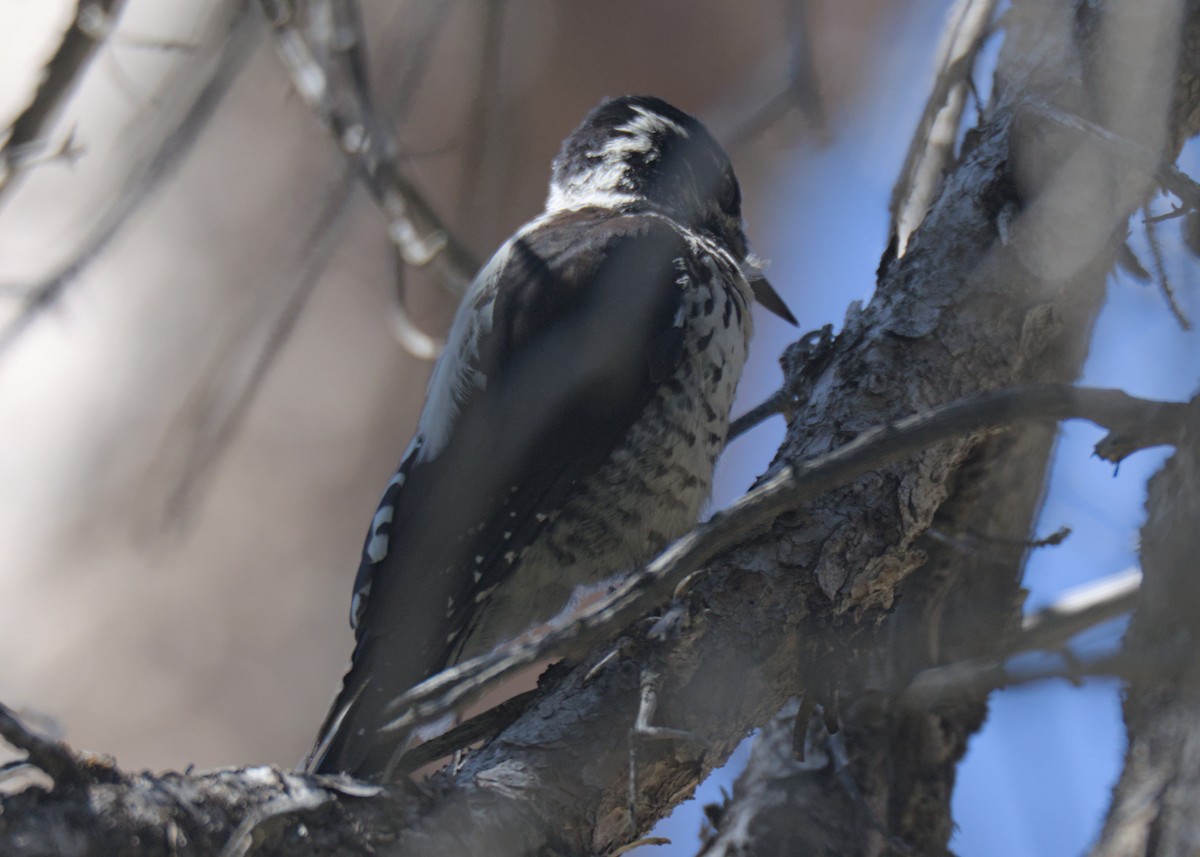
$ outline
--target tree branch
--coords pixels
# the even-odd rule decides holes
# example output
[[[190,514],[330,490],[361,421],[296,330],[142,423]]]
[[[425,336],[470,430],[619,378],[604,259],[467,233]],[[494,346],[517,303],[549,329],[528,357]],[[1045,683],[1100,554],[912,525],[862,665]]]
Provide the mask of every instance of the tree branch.
[[[1128,740],[1123,767],[1102,832],[1091,852],[1092,857],[1142,857],[1194,853],[1200,845],[1196,813],[1200,802],[1200,652],[1200,579],[1196,574],[1196,558],[1200,553],[1196,522],[1200,517],[1200,425],[1194,417],[1175,454],[1151,480],[1147,500],[1148,517],[1141,533],[1141,560],[1145,578],[1135,614],[1123,644],[1125,656],[1154,664],[1156,669],[1133,671],[1122,698]]]
[[[1195,50],[1198,28],[1195,5],[1016,0],[1005,14],[1002,44],[990,97],[944,172],[903,257],[885,253],[870,321],[892,312],[901,319],[862,331],[852,308],[829,369],[812,384],[813,398],[792,418],[783,456],[793,459],[837,446],[839,431],[856,431],[904,388],[909,399],[1033,380],[1067,380],[1078,373],[1127,220],[1157,186],[1157,167],[1173,158],[1198,121]],[[843,729],[857,789],[886,828],[921,853],[943,854],[953,829],[949,797],[968,738],[986,718],[986,690],[929,711],[905,706],[893,689],[928,667],[981,657],[992,640],[1010,638],[1020,618],[1020,572],[1053,444],[1053,432],[1031,427],[983,437],[970,447],[918,456],[898,484],[885,474],[861,480],[877,493],[780,517],[770,560],[817,575],[821,593],[838,603],[826,632],[832,666],[805,670],[803,699],[811,711],[818,703]],[[792,771],[774,791],[776,801],[758,801],[721,816],[713,855],[767,852],[781,842],[802,853],[886,854],[887,841],[862,820],[842,790],[830,790],[825,772]],[[1091,134],[1024,121],[1047,103],[1155,154],[1147,160]],[[987,549],[966,552],[927,533],[972,533]],[[831,427],[828,402],[853,390],[837,426]],[[917,540],[904,536],[914,516],[930,525]],[[839,615],[859,631],[836,632]],[[862,359],[843,360],[845,348],[854,346]]]
[[[0,738],[16,749],[26,752],[26,763],[44,772],[57,784],[70,786],[96,781],[95,771],[99,770],[99,766],[90,766],[87,758],[78,754],[63,743],[43,738],[24,725],[12,710],[0,702]],[[114,776],[99,778],[106,780],[115,778],[115,769],[105,765],[107,771]]]
[[[236,78],[257,38],[256,17],[247,14],[248,0],[236,0],[230,18],[218,26],[220,44],[210,68],[201,75],[190,63],[187,72],[178,82],[180,89],[188,89],[199,79],[203,81],[178,118],[147,157],[130,159],[136,164],[118,185],[111,201],[98,216],[79,247],[50,274],[31,284],[4,284],[0,289],[20,296],[21,309],[0,330],[0,353],[10,346],[46,308],[58,301],[66,289],[110,244],[146,200],[174,170],[188,153]],[[180,99],[179,90],[172,90],[172,102]]]
[[[404,730],[448,715],[523,668],[547,659],[578,654],[662,605],[688,576],[774,521],[782,513],[799,508],[831,489],[848,484],[859,476],[950,439],[967,437],[984,430],[1023,422],[1085,419],[1109,429],[1110,434],[1097,445],[1097,454],[1115,463],[1137,449],[1175,442],[1182,432],[1188,404],[1139,400],[1118,391],[1047,385],[986,393],[867,431],[841,448],[812,460],[783,467],[739,500],[672,545],[643,570],[630,576],[569,624],[463,662],[416,686],[392,705],[399,715],[388,728]]]
[[[1035,671],[1009,669],[1007,661],[1016,655],[1040,651],[1062,651],[1072,638],[1083,631],[1132,611],[1137,601],[1141,579],[1140,573],[1133,571],[1112,576],[1068,592],[1059,601],[1025,618],[1020,632],[1009,640],[1000,641],[993,655],[929,668],[917,674],[903,691],[903,702],[915,709],[926,710],[963,696],[988,692],[1021,683],[1058,676],[1075,678],[1081,674],[1079,665],[1071,661],[1063,668]],[[1109,657],[1099,658],[1094,667],[1098,672],[1111,674],[1114,663]]]
[[[406,265],[429,268],[450,293],[462,295],[479,266],[468,250],[451,234],[428,201],[404,175],[398,163],[398,145],[389,121],[376,113],[368,88],[366,52],[361,29],[361,17],[356,0],[259,0],[262,10],[274,28],[280,56],[292,78],[295,89],[329,131],[341,151],[357,165],[362,180],[386,218],[390,237]],[[431,360],[438,351],[429,347],[430,340],[410,324],[402,301],[396,310],[400,317],[394,328],[402,345],[415,356]]]
[[[550,829],[527,816],[530,791],[546,787],[545,775],[569,783],[588,767],[575,757],[570,765],[561,757],[596,751],[597,731],[621,745],[635,714],[642,684],[619,663],[591,671],[589,662],[552,677],[540,700],[497,739],[471,758],[458,776],[443,771],[436,788],[444,796],[431,804],[414,792],[389,792],[339,777],[310,778],[259,767],[197,776],[116,776],[92,783],[71,775],[79,766],[70,752],[0,719],[2,733],[56,780],[55,791],[12,797],[12,811],[0,815],[0,841],[14,856],[37,852],[17,850],[29,819],[36,817],[67,830],[92,831],[81,854],[98,854],[129,837],[140,840],[140,854],[169,853],[171,829],[220,844],[222,855],[243,855],[252,838],[261,843],[253,853],[338,853],[339,848],[383,847],[397,835],[404,854],[444,853],[449,835],[467,844],[489,842],[493,853],[520,853],[530,839],[552,841]],[[1176,435],[1184,406],[1138,400],[1117,392],[1052,385],[984,394],[869,431],[842,448],[813,461],[782,469],[736,505],[688,537],[572,626],[542,639],[541,652],[557,652],[545,642],[568,640],[575,650],[594,633],[614,629],[620,618],[650,605],[646,592],[664,598],[687,570],[745,538],[748,527],[761,527],[776,515],[868,470],[954,436],[1016,421],[1084,417],[1111,428],[1134,446],[1160,442]],[[678,678],[681,664],[707,632],[719,629],[721,611],[696,613],[695,602],[711,603],[714,594],[729,588],[728,571],[688,581],[686,601],[633,643],[633,653],[657,649]],[[707,693],[691,688],[681,709],[678,684],[672,683],[673,702],[659,708],[711,742],[711,750],[692,748],[709,765],[719,762],[738,740]],[[109,821],[102,836],[80,815],[81,804],[98,804],[106,805],[115,800],[132,809]],[[593,835],[622,840],[633,834],[622,830],[621,809]],[[169,807],[158,806],[163,790],[176,794],[180,788],[188,793]],[[338,802],[336,824],[328,818],[330,798],[339,794],[356,800]],[[591,764],[621,770],[621,764],[602,752]],[[462,700],[468,692],[453,684],[441,698]],[[136,807],[155,801],[153,823]],[[647,766],[661,765],[663,749],[648,754]],[[323,832],[306,840],[295,833],[319,826]],[[804,632],[794,622],[784,636]],[[561,741],[565,734],[574,735],[577,743]]]
[[[798,110],[808,127],[816,136],[826,136],[825,108],[822,102],[820,80],[818,74],[809,6],[811,0],[790,0],[785,8],[786,28],[788,33],[789,57],[787,78],[781,88],[762,102],[751,114],[723,136],[731,149],[736,149],[758,136],[794,110]]]
[[[85,72],[87,66],[111,29],[110,21],[116,19],[122,12],[126,0],[78,0],[75,13],[56,50],[45,66],[44,73],[31,101],[16,118],[8,130],[8,136],[0,146],[0,203],[12,188],[24,165],[35,158],[38,150],[46,147],[43,136],[49,126],[60,113]]]
[[[937,71],[935,81],[912,139],[898,180],[893,190],[890,210],[892,219],[890,233],[895,255],[899,258],[905,254],[909,240],[928,210],[939,188],[943,175],[952,163],[956,141],[972,82],[977,57],[988,36],[997,0],[958,0],[952,9],[942,35],[935,64]]]

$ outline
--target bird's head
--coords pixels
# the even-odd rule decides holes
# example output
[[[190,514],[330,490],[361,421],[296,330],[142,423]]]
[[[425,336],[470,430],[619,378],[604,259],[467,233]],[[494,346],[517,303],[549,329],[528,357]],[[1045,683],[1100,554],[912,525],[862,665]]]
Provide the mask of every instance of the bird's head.
[[[566,139],[553,165],[547,208],[549,212],[595,207],[632,212],[653,210],[714,239],[741,263],[760,303],[795,324],[794,318],[758,269],[756,261],[749,254],[741,208],[741,192],[728,155],[696,118],[652,96],[624,96],[604,101],[591,111]]]
[[[659,99],[647,96],[625,96],[607,100],[591,111],[579,126],[567,137],[554,164],[547,209],[560,210],[593,206],[626,210],[656,210],[687,226],[711,234],[739,256],[744,256],[746,243],[742,223],[740,189],[727,155],[698,120]]]

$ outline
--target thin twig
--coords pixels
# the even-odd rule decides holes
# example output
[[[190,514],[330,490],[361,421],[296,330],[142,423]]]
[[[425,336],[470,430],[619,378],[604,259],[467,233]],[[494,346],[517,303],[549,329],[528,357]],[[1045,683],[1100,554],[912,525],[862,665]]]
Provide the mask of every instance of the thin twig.
[[[806,333],[786,348],[779,360],[786,380],[784,386],[758,405],[732,422],[727,433],[727,443],[774,415],[782,414],[790,421],[795,410],[809,396],[813,382],[825,367],[831,354],[834,340],[832,325],[826,324],[821,328]]]
[[[0,201],[15,184],[14,180],[44,144],[44,135],[52,122],[61,112],[70,95],[78,84],[87,66],[121,12],[126,0],[78,0],[72,22],[64,33],[56,50],[44,68],[44,73],[31,101],[13,121],[7,138],[0,146]]]
[[[962,554],[1006,565],[1008,561],[998,555],[993,557],[991,553],[997,545],[1007,548],[1038,549],[1056,546],[1064,542],[1071,534],[1071,528],[1064,526],[1047,536],[1034,539],[1001,537],[968,530],[956,533],[944,531],[933,526],[926,532],[930,538]]]
[[[645,568],[633,574],[564,627],[499,647],[487,654],[463,662],[419,684],[391,704],[396,717],[387,728],[401,731],[447,714],[516,671],[538,661],[569,655],[611,636],[668,599],[680,581],[755,532],[771,524],[779,514],[802,506],[829,490],[935,444],[989,429],[1018,423],[1086,419],[1109,429],[1106,448],[1123,452],[1177,441],[1191,405],[1138,399],[1117,390],[1078,388],[1061,383],[992,391],[864,432],[843,447],[809,461],[784,466],[731,506],[671,545]]]
[[[1170,281],[1162,248],[1157,232],[1155,223],[1151,218],[1148,204],[1143,206],[1144,226],[1145,233],[1160,290],[1170,310],[1183,330],[1190,331],[1192,326],[1176,299],[1175,293]]]
[[[629,747],[627,793],[627,808],[631,833],[636,835],[638,825],[637,804],[639,792],[637,775],[639,760],[639,749],[641,741],[658,740],[689,742],[706,749],[711,747],[710,742],[702,736],[684,730],[654,725],[663,678],[661,668],[657,666],[642,665],[639,681],[640,690],[638,710],[635,721],[628,734]]]
[[[398,10],[406,19],[402,28],[404,40],[392,53],[399,53],[398,61],[389,63],[385,61],[381,77],[391,83],[386,94],[384,108],[389,116],[396,117],[401,124],[409,113],[413,101],[426,84],[425,77],[431,66],[431,59],[440,37],[458,4],[444,0],[424,0],[424,2],[411,2],[399,5]]]
[[[788,75],[783,87],[769,98],[727,135],[727,144],[731,149],[743,145],[769,128],[795,109],[799,109],[810,127],[819,135],[825,134],[826,121],[815,57],[813,32],[808,11],[809,0],[791,0],[785,9],[787,34],[790,48]]]
[[[1150,215],[1147,207],[1143,207],[1143,215],[1146,223],[1152,223],[1156,224],[1184,217],[1194,210],[1187,206],[1173,205],[1171,210],[1158,215]]]
[[[905,704],[925,709],[937,703],[968,694],[976,695],[1016,684],[1063,676],[1077,677],[1082,674],[1109,674],[1115,663],[1108,655],[1092,662],[1087,672],[1080,673],[1080,664],[1074,659],[1064,667],[1014,669],[1007,664],[1013,656],[1038,651],[1063,651],[1071,639],[1083,631],[1129,612],[1134,608],[1140,589],[1141,573],[1133,569],[1071,590],[1054,603],[1025,618],[1021,629],[995,656],[979,658],[929,668],[917,674],[904,693]]]
[[[43,738],[26,727],[12,710],[0,702],[0,738],[15,748],[26,753],[27,757],[24,761],[47,774],[57,784],[64,785],[86,781],[83,760],[63,743]]]
[[[398,246],[392,243],[392,275],[394,298],[391,305],[393,332],[396,339],[409,354],[421,360],[431,361],[436,359],[442,351],[445,343],[440,339],[428,334],[415,323],[407,311],[407,265]]]
[[[611,857],[618,857],[642,846],[651,846],[668,845],[672,844],[672,839],[661,837],[650,836],[641,838],[623,845],[611,852]]]
[[[200,45],[195,42],[182,40],[166,39],[152,36],[124,33],[114,33],[111,38],[113,47],[122,47],[147,51],[154,51],[168,53],[190,53],[199,49]]]
[[[966,662],[931,668],[918,674],[919,684],[915,684],[904,693],[904,704],[922,711],[962,697],[969,697],[1054,679],[1064,679],[1076,685],[1084,678],[1128,676],[1133,670],[1133,660],[1119,652],[1109,652],[1093,658],[1065,657],[1054,663],[1022,664],[1018,665],[988,660]],[[1165,661],[1160,659],[1152,668],[1163,668]]]
[[[352,171],[348,169],[331,181],[325,198],[302,242],[304,250],[298,272],[289,270],[275,287],[266,291],[269,306],[249,317],[250,332],[238,332],[232,344],[218,351],[213,364],[206,372],[181,409],[180,425],[167,432],[164,447],[156,458],[169,466],[179,466],[179,470],[169,474],[171,493],[161,506],[163,523],[183,525],[214,471],[213,466],[235,437],[275,359],[291,335],[342,235],[339,228],[353,190]]]
[[[241,69],[257,39],[257,16],[246,14],[249,0],[240,0],[241,7],[232,19],[218,55],[211,67],[211,74],[179,121],[165,136],[154,154],[137,166],[130,177],[122,181],[109,206],[99,215],[84,241],[71,258],[49,275],[32,284],[0,284],[0,293],[10,292],[22,295],[22,305],[15,315],[0,331],[0,352],[12,344],[45,309],[59,300],[65,290],[107,247],[151,193],[167,178],[194,144]]]
[[[442,735],[427,741],[405,752],[396,765],[396,770],[405,773],[410,772],[451,754],[478,741],[486,739],[502,731],[518,719],[541,694],[541,689],[534,689],[517,695],[483,712]]]
[[[1069,640],[1082,631],[1131,611],[1134,607],[1140,591],[1142,576],[1139,569],[1130,569],[1069,590],[1053,603],[1023,619],[1020,635],[1010,645],[1011,651],[1029,651],[1060,648]]]
[[[500,100],[500,80],[506,0],[490,0],[482,10],[481,45],[472,104],[468,111],[469,123],[466,135],[466,150],[463,155],[463,169],[458,203],[459,219],[463,222],[479,210],[478,201],[479,185],[489,150],[489,138],[494,127],[494,115]]]
[[[342,152],[356,164],[361,179],[386,218],[390,237],[407,265],[428,268],[444,288],[456,295],[464,293],[478,267],[470,252],[451,234],[430,204],[401,171],[398,161],[398,145],[389,121],[379,116],[370,97],[366,72],[367,64],[358,4],[352,0],[258,0],[275,33],[278,51],[300,96],[328,130]],[[400,343],[416,356],[427,357],[429,349],[415,348],[403,338]],[[414,325],[399,322],[394,329],[402,333]],[[395,311],[407,321],[407,311],[402,304]]]
[[[1114,133],[1077,115],[1066,112],[1055,106],[1041,101],[1031,101],[1023,104],[1030,112],[1053,122],[1060,127],[1084,134],[1103,145],[1108,151],[1131,167],[1138,169],[1148,176],[1153,176],[1160,185],[1168,190],[1193,210],[1200,210],[1200,185],[1176,166],[1144,146]]]

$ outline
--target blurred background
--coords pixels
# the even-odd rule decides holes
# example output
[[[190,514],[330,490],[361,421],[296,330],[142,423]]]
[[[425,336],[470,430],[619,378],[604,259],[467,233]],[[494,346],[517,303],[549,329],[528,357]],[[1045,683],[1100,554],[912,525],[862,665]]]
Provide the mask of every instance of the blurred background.
[[[0,700],[130,769],[298,762],[306,753],[350,655],[349,592],[367,523],[415,424],[431,364],[400,347],[395,334],[398,284],[414,325],[437,337],[447,328],[457,295],[422,269],[397,273],[386,221],[321,123],[295,92],[258,5],[240,0],[128,0],[91,23],[106,35],[58,113],[42,125],[38,150],[0,178]],[[404,172],[478,261],[542,207],[551,159],[562,139],[601,97],[632,92],[655,94],[700,117],[727,146],[742,182],[750,238],[805,330],[841,321],[849,301],[869,299],[888,231],[887,201],[933,77],[933,58],[950,0],[678,0],[563,3],[550,0],[363,0],[375,105],[394,125]],[[1097,830],[1124,746],[1116,684],[1092,681],[1080,689],[1054,683],[997,694],[991,718],[961,770],[954,849],[965,855],[1079,854]],[[1096,433],[1067,428],[1037,535],[1068,525],[1076,533],[1061,547],[1035,553],[1028,574],[1032,609],[1084,581],[1134,565],[1144,483],[1163,455],[1143,452],[1113,471],[1088,457]],[[1200,363],[1200,337],[1180,330],[1157,289],[1116,277],[1084,381],[1166,399],[1191,395]],[[29,104],[47,61],[78,12],[75,0],[0,0],[0,128]],[[722,462],[713,506],[724,506],[764,470],[784,431],[778,420],[735,442]],[[735,413],[771,394],[780,378],[776,357],[797,332],[762,314]],[[1160,230],[1182,311],[1200,318],[1200,297],[1173,230]],[[676,845],[653,853],[695,853],[701,814],[691,803],[659,826]],[[745,750],[700,790],[700,801],[719,800]],[[1113,645],[1119,626],[1093,633],[1087,645]],[[975,77],[984,99],[991,84],[989,65]],[[1195,176],[1200,166],[1191,148],[1181,165]]]

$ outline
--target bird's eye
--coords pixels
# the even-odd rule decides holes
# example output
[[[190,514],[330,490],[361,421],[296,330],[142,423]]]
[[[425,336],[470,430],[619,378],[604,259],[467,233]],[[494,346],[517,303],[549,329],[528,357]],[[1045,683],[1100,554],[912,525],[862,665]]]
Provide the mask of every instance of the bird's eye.
[[[741,198],[740,189],[731,167],[726,167],[723,173],[718,193],[718,203],[724,212],[734,215],[740,215],[740,208]]]

